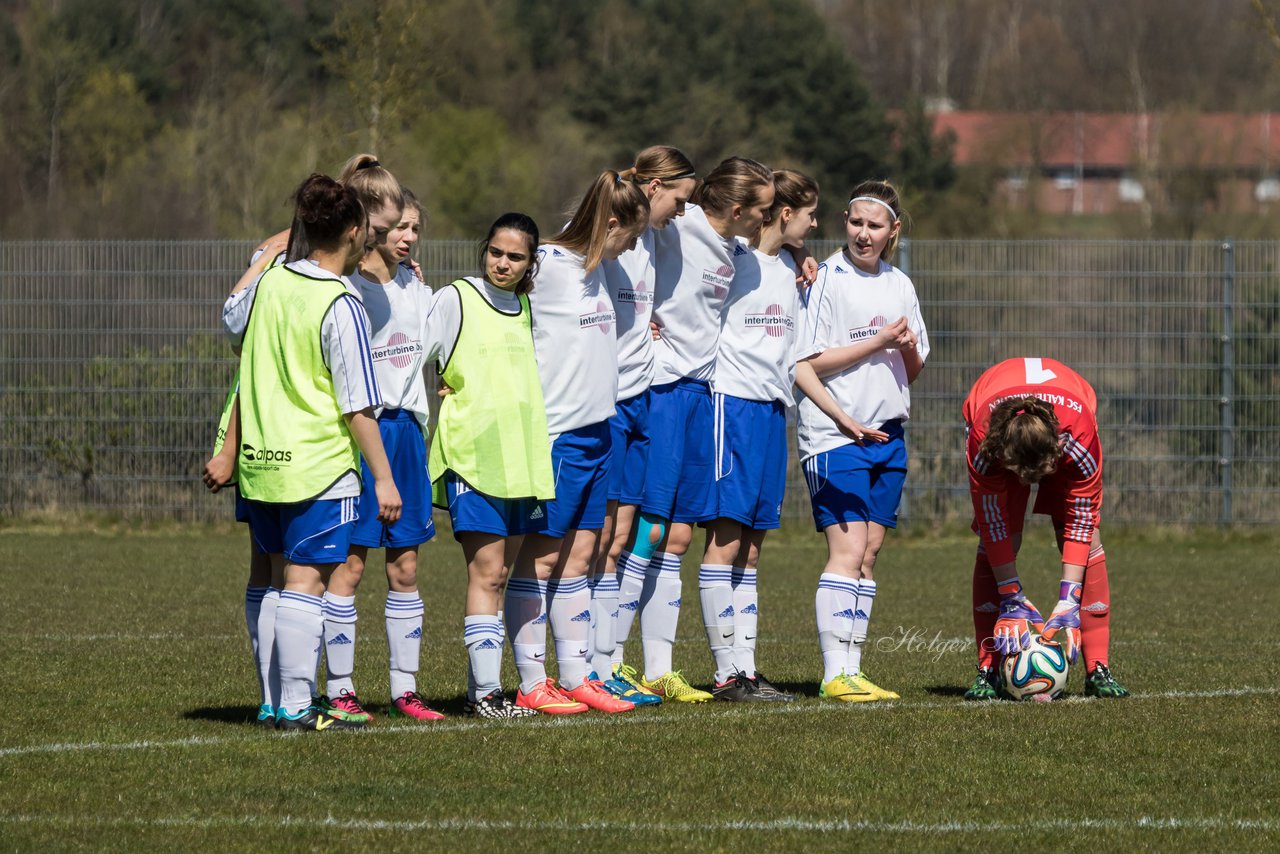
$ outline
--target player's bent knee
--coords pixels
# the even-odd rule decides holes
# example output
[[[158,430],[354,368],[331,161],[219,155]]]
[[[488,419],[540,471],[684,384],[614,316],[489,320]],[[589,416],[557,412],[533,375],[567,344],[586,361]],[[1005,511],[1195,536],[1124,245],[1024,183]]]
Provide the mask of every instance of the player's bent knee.
[[[647,513],[642,512],[637,519],[635,526],[635,542],[631,553],[641,560],[650,560],[658,545],[665,538],[668,521],[660,517]]]

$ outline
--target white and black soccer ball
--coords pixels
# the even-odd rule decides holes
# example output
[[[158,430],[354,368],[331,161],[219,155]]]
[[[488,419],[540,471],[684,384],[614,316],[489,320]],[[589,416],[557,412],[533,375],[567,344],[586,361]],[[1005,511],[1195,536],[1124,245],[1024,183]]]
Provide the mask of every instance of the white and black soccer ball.
[[[1042,701],[1056,699],[1067,686],[1069,666],[1066,656],[1059,643],[1042,640],[1040,636],[1033,636],[1030,646],[1021,652],[1005,657],[1002,669],[1002,687],[1008,698],[1016,700],[1038,700]]]

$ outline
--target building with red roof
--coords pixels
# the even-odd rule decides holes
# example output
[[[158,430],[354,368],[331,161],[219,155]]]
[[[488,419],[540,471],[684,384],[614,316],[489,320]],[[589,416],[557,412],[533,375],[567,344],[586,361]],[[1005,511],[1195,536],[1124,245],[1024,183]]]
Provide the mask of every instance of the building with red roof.
[[[1097,113],[1073,112],[1013,113],[946,111],[931,114],[935,135],[952,135],[956,164],[996,169],[1000,194],[1008,207],[1040,210],[1047,213],[1103,214],[1146,206],[1156,209],[1189,201],[1222,212],[1261,212],[1280,202],[1280,116],[1272,114],[1184,113]],[[1174,181],[1191,176],[1194,182]]]

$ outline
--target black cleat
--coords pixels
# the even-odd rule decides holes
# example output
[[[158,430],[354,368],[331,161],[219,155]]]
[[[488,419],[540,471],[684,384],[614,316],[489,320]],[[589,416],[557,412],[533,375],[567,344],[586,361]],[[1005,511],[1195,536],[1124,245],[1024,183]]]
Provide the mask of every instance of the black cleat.
[[[756,690],[762,700],[788,702],[795,700],[794,695],[780,690],[765,678],[761,672],[756,671],[754,678],[746,677]]]
[[[342,730],[358,730],[363,729],[363,724],[352,721],[341,720],[325,713],[314,707],[309,707],[300,717],[292,718],[283,713],[276,714],[276,729],[282,731],[309,731]]]
[[[752,702],[761,701],[765,699],[752,681],[739,671],[723,683],[714,685],[711,692],[714,699],[732,702]]]

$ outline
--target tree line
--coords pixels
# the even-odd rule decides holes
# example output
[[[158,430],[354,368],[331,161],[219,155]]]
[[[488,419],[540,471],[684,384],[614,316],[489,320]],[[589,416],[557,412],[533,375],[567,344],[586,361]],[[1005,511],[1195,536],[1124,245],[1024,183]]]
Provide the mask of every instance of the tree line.
[[[820,236],[839,236],[838,211],[850,186],[866,177],[888,177],[903,187],[918,236],[986,233],[992,175],[958,171],[946,140],[932,138],[925,104],[988,109],[1158,109],[1185,103],[1205,109],[1256,109],[1276,96],[1275,56],[1248,1],[1136,0],[1024,3],[1013,0],[745,0],[730,5],[712,0],[284,0],[0,0],[0,156],[12,167],[0,173],[0,234],[7,238],[252,238],[280,228],[288,217],[288,193],[310,170],[333,171],[354,151],[373,151],[426,201],[431,237],[474,237],[501,209],[525,209],[549,228],[601,166],[626,167],[636,149],[659,141],[680,146],[704,171],[731,153],[811,173],[824,189]]]

